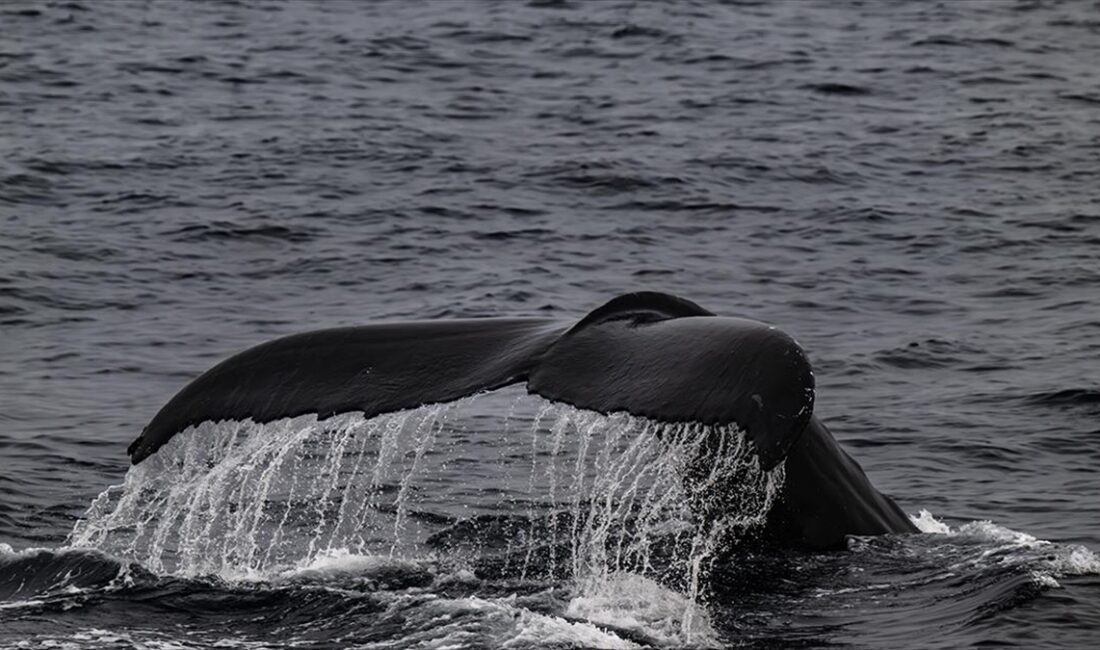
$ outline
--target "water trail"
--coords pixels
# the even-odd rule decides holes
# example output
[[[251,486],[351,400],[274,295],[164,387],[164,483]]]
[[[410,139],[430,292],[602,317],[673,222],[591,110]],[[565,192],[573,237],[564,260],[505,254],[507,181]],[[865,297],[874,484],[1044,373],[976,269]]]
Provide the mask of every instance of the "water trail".
[[[254,423],[204,424],[176,436],[162,451],[129,471],[122,486],[113,486],[99,495],[69,536],[70,546],[95,548],[142,563],[153,571],[189,575],[212,573],[228,577],[261,577],[337,548],[355,548],[362,552],[400,552],[412,485],[433,437],[445,421],[447,412],[462,402],[365,419],[354,413],[319,422],[311,415],[260,425]],[[379,510],[393,509],[392,535],[381,535]],[[401,448],[410,444],[416,448],[411,465],[396,457]],[[370,458],[376,459],[372,472],[364,472],[363,465]]]
[[[603,415],[558,404],[549,434],[534,428],[533,474],[546,474],[552,503],[557,503],[555,490],[564,474],[570,481],[568,493],[555,510],[550,539],[552,547],[558,543],[557,516],[569,519],[568,571],[581,594],[598,593],[625,575],[647,575],[681,589],[693,606],[698,600],[711,564],[720,549],[752,528],[762,524],[784,481],[783,465],[769,473],[762,471],[744,435],[733,426],[708,427],[694,423],[660,423],[622,413]],[[692,617],[698,614],[694,606],[684,608],[682,625],[685,633],[694,628]],[[563,458],[564,440],[575,436],[573,458]],[[559,559],[551,552],[551,565]]]
[[[626,593],[613,585],[640,584],[627,576],[639,576],[680,592],[688,605],[678,610],[684,634],[699,628],[697,603],[711,563],[722,546],[763,522],[784,480],[782,467],[763,473],[744,435],[734,427],[657,422],[623,413],[604,415],[526,396],[507,407],[506,429],[476,431],[473,441],[464,438],[477,397],[375,417],[347,414],[321,421],[306,416],[260,425],[251,422],[204,424],[178,435],[156,455],[129,471],[123,484],[103,491],[71,533],[69,545],[99,549],[163,573],[265,579],[338,553],[397,558],[427,557],[435,552],[426,545],[432,535],[458,530],[472,508],[488,513],[489,522],[521,522],[506,535],[489,525],[481,549],[494,554],[520,578],[569,581],[582,611],[598,594],[621,601]],[[448,464],[458,450],[463,463]]]

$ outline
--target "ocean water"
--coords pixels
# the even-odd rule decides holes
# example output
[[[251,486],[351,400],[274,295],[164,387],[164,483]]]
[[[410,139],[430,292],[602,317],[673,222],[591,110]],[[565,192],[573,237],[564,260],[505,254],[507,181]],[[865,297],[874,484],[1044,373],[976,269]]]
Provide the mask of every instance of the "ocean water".
[[[1094,647],[1100,640],[1100,13],[1097,2],[260,2],[15,2],[0,4],[0,595],[0,648],[915,647]],[[740,450],[729,457],[746,490],[722,531],[700,529],[683,510],[677,467],[704,431],[684,424],[656,445],[657,424],[548,404],[514,389],[395,415],[201,426],[132,471],[124,449],[158,409],[189,380],[233,352],[285,333],[388,319],[518,316],[574,318],[631,289],[675,292],[717,313],[766,320],[793,334],[807,351],[817,375],[816,412],[879,487],[916,520],[923,534],[852,539],[846,552],[723,553],[725,542],[752,529],[786,475],[761,473]]]

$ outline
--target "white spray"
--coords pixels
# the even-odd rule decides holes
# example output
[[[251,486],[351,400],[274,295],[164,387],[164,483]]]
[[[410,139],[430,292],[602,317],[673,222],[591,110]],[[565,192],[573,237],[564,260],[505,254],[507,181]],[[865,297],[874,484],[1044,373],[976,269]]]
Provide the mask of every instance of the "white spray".
[[[319,422],[306,416],[260,425],[250,422],[204,424],[175,436],[164,448],[128,473],[123,484],[100,493],[70,536],[71,546],[97,548],[163,573],[263,579],[339,552],[402,558],[427,557],[425,514],[442,509],[453,520],[470,507],[470,488],[454,475],[460,460],[477,466],[479,483],[501,482],[497,503],[476,504],[482,511],[512,513],[532,522],[527,532],[508,542],[520,577],[569,576],[579,599],[602,593],[631,574],[678,586],[688,603],[695,604],[710,563],[722,545],[763,522],[784,481],[783,466],[763,473],[748,441],[735,427],[659,422],[622,413],[606,415],[522,396],[509,410],[503,428],[470,436],[459,417],[476,398],[368,418],[350,413]],[[685,633],[693,627],[693,605],[682,612]],[[469,459],[473,447],[480,463]]]

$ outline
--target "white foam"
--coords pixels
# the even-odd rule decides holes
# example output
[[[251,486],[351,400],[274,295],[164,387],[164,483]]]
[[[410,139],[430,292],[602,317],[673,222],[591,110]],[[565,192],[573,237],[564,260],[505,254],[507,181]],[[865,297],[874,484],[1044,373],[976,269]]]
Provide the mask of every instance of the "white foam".
[[[384,555],[359,554],[345,548],[326,550],[311,558],[302,561],[296,566],[280,572],[279,578],[300,579],[304,578],[324,580],[371,574],[381,571],[392,570],[418,571],[421,567],[417,562],[395,558]]]
[[[1047,558],[1048,565],[1058,576],[1100,575],[1100,556],[1083,546],[1074,545],[1066,547],[1061,547],[1060,552]]]
[[[1031,573],[1032,580],[1041,587],[1048,589],[1057,589],[1061,588],[1061,584],[1051,575],[1039,571],[1035,571]]]
[[[179,638],[173,638],[174,634],[144,630],[110,630],[93,627],[89,627],[56,634],[40,634],[16,642],[4,648],[24,648],[68,650],[84,650],[97,649],[114,650],[120,648],[128,648],[134,650],[207,650],[211,648],[255,649],[272,647],[269,642],[248,640],[222,635],[215,639],[192,641]]]
[[[20,641],[13,648],[46,648],[62,650],[85,650],[89,648],[132,648],[136,650],[198,650],[212,647],[223,648],[260,648],[269,646],[259,642],[253,642],[234,639],[222,639],[217,642],[194,644],[152,633],[139,634],[113,631],[96,628],[90,628],[74,631],[66,635],[43,635],[35,637],[32,641]]]
[[[524,650],[541,647],[574,648],[598,648],[610,650],[635,650],[641,646],[591,623],[570,621],[558,616],[535,612],[520,605],[515,597],[488,599],[474,596],[461,598],[440,598],[429,595],[411,595],[394,600],[390,610],[399,610],[404,623],[404,635],[399,643],[400,647],[430,648],[434,650],[453,650],[488,647]],[[379,649],[396,647],[392,640],[366,646]]]
[[[508,638],[501,640],[500,647],[507,648],[525,649],[535,647],[571,647],[594,648],[613,650],[631,650],[642,647],[634,642],[621,638],[590,623],[572,622],[559,617],[540,614],[522,609],[515,625],[515,633]]]
[[[452,572],[437,576],[435,580],[435,585],[477,585],[482,582],[470,569],[459,569]]]
[[[45,604],[46,601],[38,599],[29,599],[25,600],[8,602],[0,602],[0,610],[9,609],[18,609],[28,607],[34,607]]]
[[[909,515],[911,521],[922,533],[941,534],[950,534],[951,530],[948,525],[938,520],[927,509],[922,509],[917,516]]]
[[[18,558],[29,557],[43,552],[61,554],[65,553],[66,549],[54,549],[43,547],[27,547],[16,550],[8,544],[0,543],[0,559],[14,559]]]
[[[1084,546],[1079,545],[1059,544],[999,525],[987,520],[971,521],[954,528],[936,519],[928,510],[921,510],[917,516],[910,516],[911,521],[923,532],[978,542],[987,546],[982,553],[982,559],[1007,553],[1010,557],[1006,561],[1037,566],[1032,575],[1040,585],[1047,587],[1058,587],[1057,577],[1081,575],[1100,575],[1100,556]]]
[[[952,535],[969,538],[982,541],[1005,544],[1033,547],[1037,545],[1046,545],[1052,543],[1045,540],[1040,540],[1029,534],[1004,527],[987,520],[967,522],[951,532]]]
[[[662,646],[690,644],[697,647],[717,647],[717,636],[710,624],[708,615],[701,605],[678,593],[663,587],[649,578],[632,574],[617,574],[584,590],[583,594],[573,598],[566,609],[566,616],[580,618],[616,629],[638,633]]]

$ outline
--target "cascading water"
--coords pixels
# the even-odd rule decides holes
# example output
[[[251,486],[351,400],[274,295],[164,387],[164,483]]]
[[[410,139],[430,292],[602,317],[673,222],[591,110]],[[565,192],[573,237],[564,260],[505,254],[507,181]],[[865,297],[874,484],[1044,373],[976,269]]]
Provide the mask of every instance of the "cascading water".
[[[213,574],[228,579],[268,579],[339,553],[473,565],[491,556],[497,571],[523,579],[565,578],[578,598],[576,611],[583,615],[584,603],[620,588],[626,579],[654,580],[679,591],[687,601],[680,624],[690,633],[702,581],[718,546],[762,522],[783,482],[782,464],[770,473],[762,472],[743,434],[733,427],[709,427],[691,423],[665,424],[621,413],[603,415],[522,395],[514,400],[502,425],[493,396],[477,397],[365,419],[359,414],[347,414],[319,422],[311,416],[258,425],[250,422],[206,424],[180,434],[146,462],[130,469],[124,483],[102,492],[70,535],[70,546],[98,549],[141,564],[156,572],[187,576]]]

